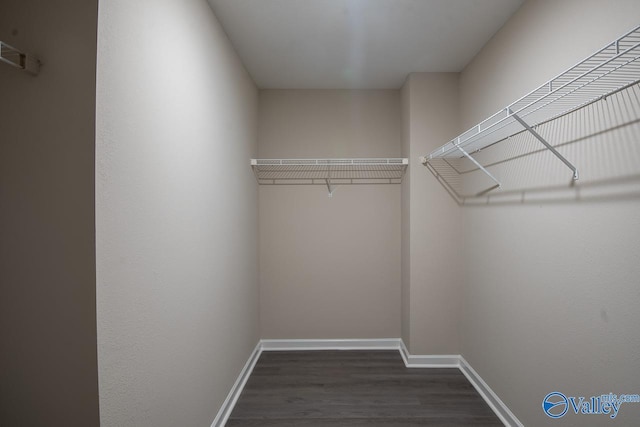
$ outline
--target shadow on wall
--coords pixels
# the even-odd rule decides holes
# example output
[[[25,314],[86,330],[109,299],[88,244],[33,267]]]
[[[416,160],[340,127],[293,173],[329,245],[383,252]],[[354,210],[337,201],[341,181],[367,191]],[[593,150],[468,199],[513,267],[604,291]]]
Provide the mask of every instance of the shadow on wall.
[[[529,132],[523,131],[473,154],[475,158],[503,184],[499,188],[475,165],[465,158],[444,158],[431,160],[426,166],[455,201],[462,206],[475,206],[503,204],[522,204],[596,202],[613,200],[640,199],[640,83],[558,118],[535,126],[535,130],[579,170],[580,180],[574,181],[570,170]]]

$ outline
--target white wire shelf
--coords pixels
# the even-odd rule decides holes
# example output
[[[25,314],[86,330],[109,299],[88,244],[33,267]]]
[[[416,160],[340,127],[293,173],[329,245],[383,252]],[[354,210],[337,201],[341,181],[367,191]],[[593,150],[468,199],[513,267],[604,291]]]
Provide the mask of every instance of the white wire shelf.
[[[400,184],[408,166],[408,158],[348,158],[344,159],[251,159],[251,164],[258,183],[262,185],[324,185],[328,187],[330,196],[332,195],[335,185],[376,184]]]
[[[19,69],[23,70],[33,75],[37,75],[39,71],[41,63],[35,56],[21,52],[21,51],[1,41],[0,42],[0,61]]]
[[[556,151],[534,131],[535,127],[581,108],[640,82],[640,25],[571,68],[552,79],[427,155],[419,159],[424,165],[433,159],[467,157],[500,186],[499,182],[470,155],[525,130],[530,132],[566,164],[573,172],[573,178],[578,179],[578,170]]]

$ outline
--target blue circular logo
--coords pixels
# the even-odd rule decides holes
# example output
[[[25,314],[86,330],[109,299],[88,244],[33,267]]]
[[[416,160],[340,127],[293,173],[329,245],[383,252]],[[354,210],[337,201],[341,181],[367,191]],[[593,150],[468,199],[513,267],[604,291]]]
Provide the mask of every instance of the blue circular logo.
[[[549,417],[554,418],[559,418],[565,415],[568,410],[568,401],[567,397],[563,394],[559,392],[552,392],[545,396],[542,403],[542,407],[544,411]]]

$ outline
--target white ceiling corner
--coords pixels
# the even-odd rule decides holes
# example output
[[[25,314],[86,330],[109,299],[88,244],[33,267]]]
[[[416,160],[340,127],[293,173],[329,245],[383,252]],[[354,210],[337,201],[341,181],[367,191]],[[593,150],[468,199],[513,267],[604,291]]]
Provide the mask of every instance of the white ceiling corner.
[[[409,72],[459,72],[471,60],[522,4],[525,0],[209,0],[213,10],[249,72],[259,88],[374,89],[400,88]]]

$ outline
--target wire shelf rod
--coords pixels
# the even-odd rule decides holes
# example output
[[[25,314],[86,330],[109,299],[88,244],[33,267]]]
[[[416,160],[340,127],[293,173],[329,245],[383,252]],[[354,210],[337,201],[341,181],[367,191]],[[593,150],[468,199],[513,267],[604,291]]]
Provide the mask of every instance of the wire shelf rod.
[[[405,174],[408,164],[408,158],[345,158],[339,159],[324,158],[320,159],[251,159],[250,163],[258,183],[262,185],[326,185],[331,198],[337,185],[366,184],[400,184]]]

